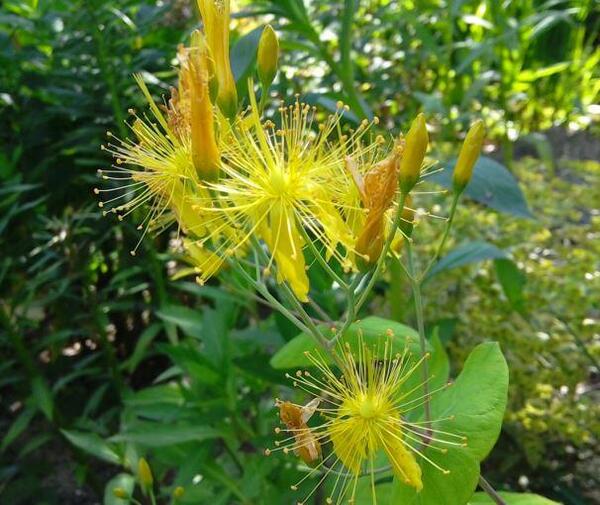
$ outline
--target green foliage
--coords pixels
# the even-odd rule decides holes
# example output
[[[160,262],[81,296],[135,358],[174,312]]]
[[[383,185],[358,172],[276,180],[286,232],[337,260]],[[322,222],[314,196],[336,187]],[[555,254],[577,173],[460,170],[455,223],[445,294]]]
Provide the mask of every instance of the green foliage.
[[[340,345],[348,345],[356,352],[360,347],[360,342],[364,342],[370,346],[376,346],[381,353],[377,356],[382,358],[384,351],[384,343],[388,337],[391,337],[391,349],[387,352],[394,354],[402,351],[407,347],[415,356],[419,354],[418,335],[413,329],[401,324],[374,316],[371,316],[352,324],[340,340]],[[310,335],[302,333],[287,343],[272,357],[270,364],[276,369],[281,369],[311,366],[311,361],[305,356],[305,352],[315,351],[315,343]],[[333,359],[328,356],[323,356],[324,361],[331,364]],[[325,333],[329,332],[334,333],[333,329],[324,326]]]
[[[461,372],[452,386],[443,392],[433,396],[431,405],[433,419],[447,419],[435,424],[434,429],[462,435],[466,438],[466,446],[449,447],[447,453],[440,453],[439,448],[429,447],[424,450],[424,455],[436,463],[441,468],[436,468],[431,465],[423,465],[423,490],[418,493],[412,488],[399,481],[395,482],[394,497],[395,502],[431,505],[443,502],[449,505],[463,505],[467,503],[477,484],[479,476],[479,463],[488,455],[498,438],[506,405],[508,385],[508,367],[498,345],[494,343],[486,343],[478,346],[470,354]],[[442,469],[457,468],[445,476]],[[452,419],[446,418],[456,416]]]
[[[110,163],[100,147],[108,130],[127,136],[126,109],[142,106],[131,75],[140,71],[157,96],[173,84],[172,58],[197,22],[190,2],[136,0],[4,0],[0,13],[0,110],[4,120],[0,138],[0,387],[1,395],[0,502],[66,504],[80,485],[93,502],[124,505],[113,493],[115,486],[141,498],[135,476],[138,457],[147,456],[155,475],[160,503],[170,503],[175,486],[186,489],[179,503],[290,503],[298,497],[288,487],[302,473],[292,461],[262,455],[278,419],[271,400],[280,395],[300,401],[278,369],[307,365],[300,354],[314,345],[269,307],[258,304],[241,279],[227,272],[240,291],[170,279],[176,257],[158,253],[175,234],[145,240],[134,262],[128,254],[140,237],[132,224],[101,216],[94,204],[95,171]],[[448,453],[465,471],[447,478],[428,466],[425,477],[445,492],[440,496],[423,495],[423,503],[490,503],[480,492],[472,496],[481,463],[498,435],[506,385],[505,361],[492,343],[472,349],[483,340],[498,340],[511,366],[510,395],[501,442],[484,465],[501,489],[519,489],[519,476],[528,475],[533,490],[575,505],[585,501],[594,485],[599,412],[594,380],[600,358],[597,336],[599,291],[597,287],[599,165],[521,161],[508,168],[483,157],[465,194],[475,202],[458,209],[456,241],[430,272],[437,282],[427,284],[428,320],[433,322],[431,368],[439,386],[465,361],[454,387],[438,395],[433,407],[441,413],[450,405],[458,412],[453,425],[469,436],[469,446]],[[438,136],[453,140],[473,118],[482,116],[509,156],[516,136],[572,121],[583,124],[600,90],[597,12],[592,1],[536,2],[456,2],[364,1],[315,2],[262,0],[245,4],[236,22],[231,58],[241,96],[254,66],[255,50],[264,21],[272,21],[281,36],[283,66],[276,82],[281,95],[300,93],[328,110],[340,99],[351,105],[350,122],[378,114],[385,129],[396,128],[423,109]],[[371,304],[381,316],[395,303],[397,324],[382,318],[366,318],[348,329],[350,342],[361,331],[367,341],[379,339],[390,326],[399,343],[417,340],[408,308],[413,304],[401,271],[388,284],[380,283]],[[316,263],[309,270],[317,301],[337,318],[341,316],[339,294]],[[393,493],[412,500],[413,493],[388,480],[377,484],[381,504]],[[538,496],[502,493],[508,505],[554,503]],[[434,244],[440,228],[424,219],[418,229]],[[431,188],[448,187],[450,171],[431,177]],[[59,485],[50,478],[60,468],[78,480]],[[298,74],[308,77],[300,88]]]

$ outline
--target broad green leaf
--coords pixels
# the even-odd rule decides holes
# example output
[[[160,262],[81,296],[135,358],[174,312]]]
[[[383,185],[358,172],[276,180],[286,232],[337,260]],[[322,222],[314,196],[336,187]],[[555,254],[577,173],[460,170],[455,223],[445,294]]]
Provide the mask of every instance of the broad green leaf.
[[[499,435],[506,406],[509,376],[507,364],[498,344],[493,341],[479,345],[471,352],[454,384],[438,396],[432,399],[432,418],[435,419],[454,415],[456,419],[444,423],[448,431],[465,435],[468,439],[466,450],[480,461],[489,454]]]
[[[164,447],[185,442],[198,441],[196,442],[222,437],[223,433],[215,428],[199,425],[177,424],[167,424],[139,421],[131,429],[118,434],[111,437],[110,440],[114,442],[131,442],[150,447]]]
[[[115,497],[114,492],[114,488],[123,488],[130,496],[133,494],[135,483],[135,479],[131,474],[121,473],[114,477],[106,484],[104,494],[103,505],[127,505],[130,500],[125,500]]]
[[[548,499],[539,495],[528,493],[499,492],[499,494],[508,505],[560,505],[559,503]],[[492,505],[495,503],[485,492],[476,492],[469,501],[467,505]]]
[[[444,454],[431,448],[425,449],[425,456],[451,473],[445,474],[426,461],[421,460],[424,488],[419,494],[401,482],[396,481],[394,491],[395,503],[427,505],[466,505],[477,484],[479,476],[479,462],[486,457],[495,443],[500,431],[507,399],[508,381],[508,367],[497,343],[485,343],[478,346],[472,351],[454,385],[443,392],[433,396],[431,401],[432,419],[455,418],[435,423],[435,429],[467,437],[467,446],[447,446],[448,452]]]
[[[375,488],[376,496],[376,502],[373,501],[372,496],[372,488],[370,476],[365,476],[359,480],[357,487],[355,499],[355,504],[367,504],[376,503],[376,505],[392,505],[395,503],[392,499],[393,495],[393,482],[387,482],[380,484],[376,484]]]
[[[66,438],[74,445],[80,449],[98,458],[113,464],[121,464],[121,459],[117,453],[108,443],[95,433],[61,429],[61,431]]]
[[[378,356],[383,354],[383,344],[388,335],[391,340],[393,352],[402,352],[407,345],[414,356],[420,354],[419,339],[417,332],[411,328],[397,322],[372,316],[351,325],[345,334],[339,341],[348,344],[357,351],[360,338],[369,346],[379,346],[380,352]],[[271,366],[276,369],[284,369],[311,366],[311,363],[305,355],[305,351],[314,351],[317,347],[315,340],[309,334],[301,333],[282,347],[271,359]],[[319,328],[326,338],[331,338],[333,334],[330,327],[323,325]],[[333,362],[330,356],[322,351],[319,351],[323,358],[329,365]]]
[[[491,259],[503,259],[507,256],[505,252],[492,244],[484,241],[474,241],[465,243],[457,247],[437,262],[428,273],[426,280],[430,279],[437,274],[441,272],[469,264]]]
[[[525,275],[512,260],[506,259],[495,259],[496,274],[506,296],[513,308],[520,313],[525,312],[525,299],[523,293],[523,288],[526,282]]]
[[[252,72],[254,68],[259,40],[264,28],[263,26],[259,26],[240,38],[232,49],[230,57],[232,70],[235,80],[241,82],[241,78],[245,81]]]
[[[446,474],[421,459],[423,488],[418,494],[413,488],[395,480],[393,486],[391,503],[406,505],[465,505],[473,493],[478,481],[480,470],[478,461],[473,455],[466,451],[459,449],[449,449],[445,455],[430,449],[426,451],[426,456],[441,467],[450,470],[450,474]]]
[[[503,165],[488,157],[481,156],[475,166],[472,178],[465,191],[466,196],[495,210],[525,218],[533,218],[532,214],[516,179]],[[431,179],[445,187],[452,189],[452,177],[455,160],[447,164],[447,169],[432,176]]]
[[[437,328],[436,329],[432,337],[431,342],[433,349],[431,355],[431,359],[429,363],[429,371],[431,376],[433,377],[430,383],[430,386],[432,390],[442,386],[448,381],[450,370],[450,366],[449,359],[443,344],[439,338]]]

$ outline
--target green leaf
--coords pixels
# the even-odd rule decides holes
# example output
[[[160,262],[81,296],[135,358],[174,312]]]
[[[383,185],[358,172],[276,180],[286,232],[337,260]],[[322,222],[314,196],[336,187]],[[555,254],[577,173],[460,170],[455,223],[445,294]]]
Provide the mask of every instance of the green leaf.
[[[126,369],[131,373],[135,370],[138,365],[146,356],[146,351],[154,339],[159,333],[162,328],[161,324],[157,323],[151,325],[143,331],[137,341],[133,352],[128,360],[121,365],[122,367]]]
[[[523,288],[526,282],[525,275],[512,260],[506,259],[495,259],[496,274],[505,294],[511,305],[515,310],[522,314],[525,312],[525,300],[523,292]]]
[[[80,449],[102,460],[115,464],[121,464],[121,460],[119,456],[111,446],[96,433],[67,430],[63,429],[61,431],[66,438],[74,445]]]
[[[561,62],[549,66],[533,70],[528,69],[521,71],[518,75],[518,80],[524,82],[532,82],[537,80],[543,78],[559,73],[569,68],[571,64],[570,62]]]
[[[406,505],[465,505],[473,493],[478,481],[480,470],[478,461],[474,456],[466,451],[458,449],[449,449],[445,455],[429,449],[426,453],[427,457],[444,468],[449,469],[451,473],[447,475],[436,469],[430,464],[426,462],[421,462],[422,470],[423,489],[418,494],[414,489],[395,479],[391,503]]]
[[[383,353],[383,342],[389,333],[391,337],[393,352],[402,352],[407,345],[414,356],[420,353],[419,340],[417,332],[411,328],[397,322],[372,316],[351,325],[340,341],[349,344],[353,349],[358,350],[359,338],[363,339],[366,344],[373,346],[379,344]],[[305,351],[312,351],[318,346],[309,334],[301,333],[286,344],[274,355],[270,362],[272,367],[276,369],[285,369],[311,366],[311,363],[305,355]],[[327,339],[332,336],[331,328],[323,324],[320,329]],[[333,363],[332,359],[328,354],[322,353],[323,359],[329,364]]]
[[[464,434],[468,439],[467,451],[472,454],[480,461],[486,457],[493,447],[499,435],[506,406],[509,376],[507,364],[498,344],[493,341],[479,345],[471,352],[454,384],[440,395],[432,399],[432,419],[454,415],[456,419],[445,423],[449,431]]]
[[[122,488],[131,496],[133,492],[135,484],[135,479],[131,474],[121,473],[114,477],[106,484],[104,494],[103,505],[127,505],[130,500],[125,500],[115,497],[114,492],[114,488]]]
[[[516,179],[503,165],[488,157],[481,156],[475,166],[472,178],[464,193],[468,197],[497,211],[525,218],[534,218]],[[452,178],[455,160],[447,164],[447,169],[432,176],[431,180],[447,188],[452,189]]]
[[[41,376],[37,376],[32,379],[32,395],[35,402],[39,409],[41,410],[48,420],[52,421],[53,417],[53,398],[52,393],[44,379]]]
[[[131,442],[150,447],[165,447],[176,444],[194,441],[199,442],[222,437],[223,433],[215,428],[197,425],[179,424],[166,424],[140,421],[135,423],[135,425],[130,429],[111,437],[110,440],[114,442]]]
[[[453,250],[437,262],[431,269],[426,276],[426,280],[430,279],[434,276],[441,272],[466,265],[492,259],[503,259],[507,256],[505,252],[492,244],[484,241],[475,241],[462,244]]]
[[[14,440],[18,438],[23,431],[28,427],[36,412],[36,408],[27,407],[20,413],[11,425],[2,440],[0,447],[0,452],[3,452]]]
[[[253,71],[256,59],[258,45],[264,26],[259,26],[240,38],[232,49],[230,55],[232,72],[236,81],[241,83],[241,79],[246,79]]]
[[[363,478],[359,479],[356,492],[355,500],[354,502],[358,504],[369,504],[373,502],[372,497],[372,490],[370,477],[366,476]],[[380,484],[376,484],[375,491],[376,489],[376,499],[377,497],[376,505],[392,505],[397,502],[393,502],[393,483],[389,482]]]
[[[430,375],[433,377],[430,383],[430,386],[432,390],[443,386],[448,380],[450,372],[450,366],[449,359],[442,342],[438,335],[437,327],[431,339],[431,343],[433,347],[429,368]]]
[[[435,429],[466,436],[468,441],[466,447],[448,446],[448,452],[444,454],[430,447],[425,450],[425,455],[441,467],[451,472],[446,475],[424,460],[421,460],[424,487],[420,493],[401,482],[396,481],[394,491],[395,503],[427,505],[466,505],[477,484],[479,476],[479,462],[486,457],[495,443],[499,434],[506,405],[508,385],[508,367],[497,343],[485,343],[478,346],[472,351],[454,385],[443,392],[432,397],[431,408],[433,420],[454,416],[454,420],[450,419],[435,424]]]
[[[185,334],[197,338],[201,338],[202,320],[202,316],[200,312],[184,306],[176,305],[169,305],[163,307],[157,311],[157,315],[166,322],[172,323],[180,327]]]
[[[548,499],[539,495],[528,493],[499,492],[499,494],[508,505],[560,505],[559,503]],[[469,505],[492,505],[495,503],[485,492],[479,492],[474,494],[467,504]]]

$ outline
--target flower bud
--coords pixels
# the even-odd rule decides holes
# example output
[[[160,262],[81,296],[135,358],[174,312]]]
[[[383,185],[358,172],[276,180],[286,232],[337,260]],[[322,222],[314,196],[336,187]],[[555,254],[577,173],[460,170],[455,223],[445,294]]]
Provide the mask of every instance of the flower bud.
[[[482,120],[478,120],[471,127],[466,136],[454,169],[453,182],[454,189],[457,193],[461,193],[470,181],[475,163],[479,157],[482,148],[485,132],[484,124]]]
[[[117,487],[113,489],[113,494],[116,498],[123,499],[128,499],[129,495],[125,489],[120,487]]]
[[[218,87],[217,104],[225,116],[231,119],[236,115],[238,98],[236,86],[231,67],[229,49],[230,0],[197,0],[203,23],[207,42],[214,61]]]
[[[179,486],[175,488],[173,492],[173,496],[176,500],[181,498],[184,496],[185,492],[184,488],[180,486]]]
[[[404,149],[400,166],[399,180],[401,192],[407,194],[411,191],[418,181],[420,176],[421,169],[427,148],[428,144],[428,135],[424,113],[420,113],[414,120],[406,137]]]
[[[215,131],[213,105],[210,98],[210,61],[209,52],[201,32],[195,31],[192,35],[192,45],[187,66],[190,82],[191,136],[192,160],[198,176],[202,180],[214,180],[218,178],[220,163],[220,155],[215,136]]]
[[[138,474],[139,480],[143,489],[147,490],[151,488],[153,484],[153,476],[150,467],[148,463],[144,458],[140,458],[138,464]]]
[[[257,69],[259,78],[265,91],[272,83],[277,72],[277,68],[279,53],[279,45],[276,33],[270,25],[266,25],[261,35],[258,47],[257,58]]]
[[[381,254],[384,244],[384,232],[383,214],[370,213],[360,234],[357,240],[355,247],[356,252],[360,255],[357,260],[358,265],[360,270],[366,270],[371,265],[377,262]]]

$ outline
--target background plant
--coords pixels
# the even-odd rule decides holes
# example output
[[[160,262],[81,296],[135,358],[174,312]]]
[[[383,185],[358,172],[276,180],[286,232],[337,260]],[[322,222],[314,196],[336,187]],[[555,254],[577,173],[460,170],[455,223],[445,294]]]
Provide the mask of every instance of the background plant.
[[[83,484],[86,496],[102,495],[121,464],[133,471],[139,454],[119,452],[132,439],[148,457],[165,500],[183,483],[188,501],[292,501],[286,487],[296,471],[261,456],[274,418],[269,399],[278,391],[281,374],[261,365],[296,332],[271,310],[233,292],[168,279],[173,259],[161,253],[169,236],[144,242],[143,262],[131,260],[128,253],[138,236],[131,224],[102,221],[92,203],[96,169],[107,165],[98,148],[107,129],[119,132],[128,107],[137,104],[131,72],[144,70],[155,77],[154,89],[166,88],[175,75],[169,68],[178,42],[185,40],[197,17],[187,3],[32,1],[4,1],[0,32],[3,131],[0,135],[2,286],[2,465],[0,495],[9,503],[28,503],[42,495],[45,503],[82,502],[72,491]],[[501,340],[513,372],[511,403],[503,435],[487,469],[496,488],[531,489],[574,505],[595,499],[596,437],[595,416],[598,352],[595,233],[598,170],[596,164],[528,161],[512,166],[528,197],[509,200],[483,186],[472,197],[477,203],[457,216],[458,236],[477,241],[447,263],[449,267],[491,258],[492,262],[439,272],[435,292],[425,290],[436,324],[458,371],[466,348],[485,338]],[[453,140],[475,114],[483,116],[507,153],[516,135],[571,121],[587,124],[598,94],[597,11],[593,2],[511,3],[507,9],[495,9],[491,2],[455,2],[452,14],[439,2],[344,2],[306,5],[293,1],[241,5],[232,59],[240,84],[250,68],[263,21],[275,21],[287,59],[279,78],[280,89],[300,92],[325,106],[343,97],[358,116],[376,113],[399,124],[424,107],[439,138]],[[395,302],[409,297],[405,281],[377,284],[372,308],[412,325],[410,307]],[[324,287],[319,301],[336,315],[340,303],[315,266],[311,272],[313,282]],[[425,219],[420,227],[434,236],[440,228]],[[497,43],[507,26],[514,27],[508,44]]]

